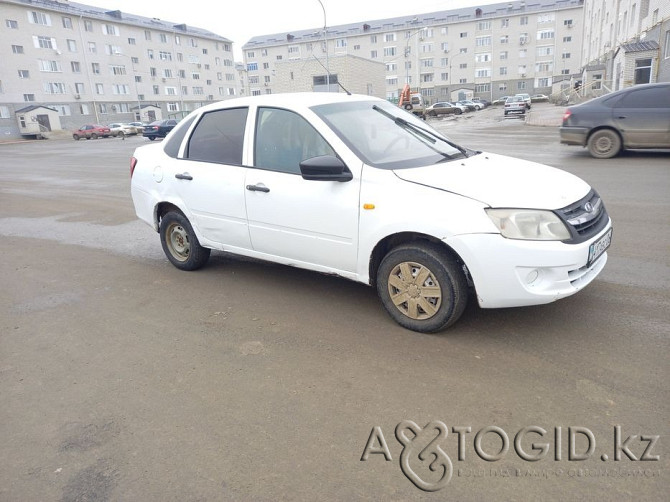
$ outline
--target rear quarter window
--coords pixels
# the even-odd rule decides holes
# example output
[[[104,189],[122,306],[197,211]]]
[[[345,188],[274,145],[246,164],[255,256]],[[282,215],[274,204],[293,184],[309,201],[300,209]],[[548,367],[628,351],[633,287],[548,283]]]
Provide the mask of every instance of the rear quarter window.
[[[196,117],[192,117],[180,123],[178,127],[176,127],[169,139],[165,141],[163,149],[166,154],[170,157],[177,158],[181,144],[187,132],[195,118]]]

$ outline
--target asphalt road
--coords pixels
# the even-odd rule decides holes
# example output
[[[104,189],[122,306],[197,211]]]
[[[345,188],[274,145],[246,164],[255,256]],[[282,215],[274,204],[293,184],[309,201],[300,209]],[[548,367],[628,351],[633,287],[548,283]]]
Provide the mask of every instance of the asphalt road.
[[[479,115],[430,122],[464,145],[554,165],[583,177],[601,193],[616,227],[608,265],[598,280],[577,295],[547,306],[483,311],[473,301],[457,325],[439,335],[422,335],[399,328],[384,312],[371,288],[333,277],[214,253],[206,269],[191,273],[178,271],[164,258],[157,234],[135,218],[129,194],[129,157],[142,138],[0,144],[0,278],[0,501],[392,500],[665,500],[670,489],[668,364],[670,324],[670,153],[630,153],[608,161],[593,160],[581,148],[560,146],[556,127],[526,127],[521,119],[503,119],[499,110],[487,109]],[[413,484],[423,481],[440,490],[427,493]],[[436,472],[427,469],[434,452]],[[427,463],[418,459],[425,446]]]

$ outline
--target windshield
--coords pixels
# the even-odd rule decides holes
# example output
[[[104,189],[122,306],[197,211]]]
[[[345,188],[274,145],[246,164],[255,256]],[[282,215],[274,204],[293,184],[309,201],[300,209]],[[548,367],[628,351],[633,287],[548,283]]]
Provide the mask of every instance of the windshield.
[[[469,156],[472,152],[457,146],[417,117],[390,103],[382,101],[339,103],[315,106],[311,109],[333,129],[336,134],[367,164],[378,168],[393,169],[419,167]]]

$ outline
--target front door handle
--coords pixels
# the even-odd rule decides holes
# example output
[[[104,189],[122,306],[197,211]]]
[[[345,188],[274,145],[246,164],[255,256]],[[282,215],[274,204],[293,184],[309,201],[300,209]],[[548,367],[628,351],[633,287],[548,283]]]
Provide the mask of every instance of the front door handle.
[[[174,177],[181,180],[193,180],[193,177],[187,172],[179,174],[174,175],[176,176]]]
[[[267,193],[271,190],[262,184],[257,184],[259,185],[246,185],[246,189],[250,191],[257,191]]]

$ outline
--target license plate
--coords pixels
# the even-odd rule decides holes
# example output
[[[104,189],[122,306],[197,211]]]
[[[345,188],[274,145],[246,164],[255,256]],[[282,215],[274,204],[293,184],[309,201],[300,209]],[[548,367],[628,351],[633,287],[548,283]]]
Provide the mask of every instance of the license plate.
[[[588,260],[586,266],[589,267],[609,248],[611,243],[613,230],[611,227],[610,230],[602,237],[597,241],[591,244],[589,248]]]

